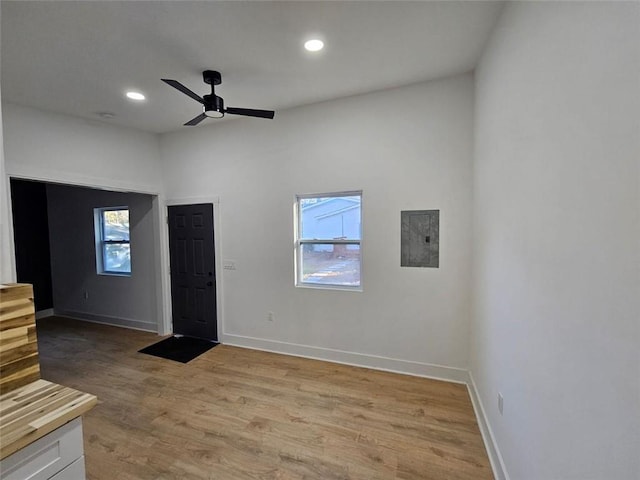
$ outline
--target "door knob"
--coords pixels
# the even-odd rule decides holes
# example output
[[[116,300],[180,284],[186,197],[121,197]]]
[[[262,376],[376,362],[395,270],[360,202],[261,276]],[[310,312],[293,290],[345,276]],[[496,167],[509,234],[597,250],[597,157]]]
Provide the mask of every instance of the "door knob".
[[[208,286],[212,286],[213,284],[213,282],[212,281],[208,281],[206,285]]]

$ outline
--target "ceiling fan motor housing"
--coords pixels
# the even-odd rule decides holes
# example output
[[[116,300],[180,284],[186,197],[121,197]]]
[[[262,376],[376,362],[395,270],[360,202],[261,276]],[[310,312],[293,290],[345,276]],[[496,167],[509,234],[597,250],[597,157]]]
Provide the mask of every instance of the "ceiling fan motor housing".
[[[209,95],[203,95],[204,105],[204,112],[208,117],[215,118],[220,118],[224,116],[224,102],[222,98],[214,94]]]

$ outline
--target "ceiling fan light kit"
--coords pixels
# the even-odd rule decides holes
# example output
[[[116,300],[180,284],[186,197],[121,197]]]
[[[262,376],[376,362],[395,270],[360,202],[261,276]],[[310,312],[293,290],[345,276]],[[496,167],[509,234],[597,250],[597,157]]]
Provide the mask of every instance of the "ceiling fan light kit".
[[[176,80],[166,79],[161,80],[188,96],[197,101],[203,105],[203,113],[195,117],[183,125],[188,126],[194,126],[198,124],[203,120],[207,118],[220,118],[224,117],[226,113],[236,115],[273,119],[275,114],[275,111],[231,107],[225,108],[223,98],[216,95],[214,90],[215,86],[221,84],[222,80],[221,74],[217,71],[207,70],[203,72],[203,79],[205,83],[211,85],[211,94],[201,97]]]
[[[204,103],[204,113],[207,117],[212,118],[220,118],[224,117],[225,110],[224,109],[224,103],[222,98],[216,95],[203,95]]]

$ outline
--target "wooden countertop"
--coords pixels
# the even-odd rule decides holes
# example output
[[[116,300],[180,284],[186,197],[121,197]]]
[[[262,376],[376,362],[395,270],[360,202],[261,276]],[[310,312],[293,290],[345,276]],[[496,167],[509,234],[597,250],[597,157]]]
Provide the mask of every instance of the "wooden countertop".
[[[89,394],[40,379],[11,391],[0,396],[0,460],[4,458],[86,412],[92,408],[97,402],[97,398],[93,395]]]

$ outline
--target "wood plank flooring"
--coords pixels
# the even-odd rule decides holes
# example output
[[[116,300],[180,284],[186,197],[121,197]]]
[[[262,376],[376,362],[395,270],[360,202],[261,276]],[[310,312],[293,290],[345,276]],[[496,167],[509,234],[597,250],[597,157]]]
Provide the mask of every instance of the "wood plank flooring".
[[[90,480],[249,479],[346,479],[426,479],[477,480],[493,478],[466,387],[462,385],[220,345],[185,365],[136,352],[160,339],[157,335],[54,317],[37,321],[42,378],[99,396],[98,405],[83,417],[87,475]]]

